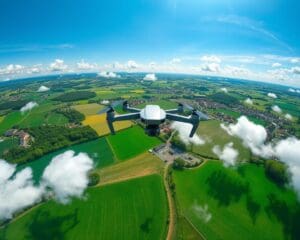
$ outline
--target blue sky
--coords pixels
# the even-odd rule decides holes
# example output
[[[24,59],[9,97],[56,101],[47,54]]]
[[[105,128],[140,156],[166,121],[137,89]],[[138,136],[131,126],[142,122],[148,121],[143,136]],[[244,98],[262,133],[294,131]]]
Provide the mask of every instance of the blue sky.
[[[18,1],[1,0],[0,5],[0,79],[17,77],[21,75],[29,74],[28,68],[36,68],[36,73],[59,70],[59,66],[51,69],[50,64],[56,64],[55,59],[62,60],[64,66],[61,70],[65,71],[69,70],[76,71],[79,63],[83,60],[87,69],[80,70],[124,70],[128,65],[130,59],[138,65],[133,69],[144,71],[163,71],[186,72],[215,75],[226,75],[236,77],[253,78],[260,80],[280,82],[287,84],[299,86],[300,64],[300,31],[299,22],[300,2],[293,0],[288,1],[280,0],[262,0],[258,1],[242,0],[141,0],[79,1],[75,0],[69,1],[40,1],[36,0]],[[152,67],[156,64],[161,67]]]

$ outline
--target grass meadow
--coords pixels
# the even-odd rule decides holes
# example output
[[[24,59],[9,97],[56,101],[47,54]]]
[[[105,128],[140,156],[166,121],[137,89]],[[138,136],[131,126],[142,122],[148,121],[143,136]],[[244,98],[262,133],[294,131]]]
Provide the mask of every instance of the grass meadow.
[[[194,169],[174,172],[174,181],[176,185],[176,196],[181,215],[187,219],[204,235],[206,239],[268,239],[298,239],[300,232],[300,206],[295,193],[291,189],[281,188],[276,185],[265,177],[264,168],[260,166],[248,164],[243,165],[236,169],[223,167],[221,163],[217,161],[208,161],[201,167]],[[205,205],[208,209],[204,211]],[[210,220],[206,217],[210,215]]]
[[[110,135],[107,137],[109,141],[118,160],[126,160],[136,156],[160,144],[161,142],[158,138],[154,137],[151,137],[145,134],[144,129],[143,129],[139,126],[136,125],[132,127],[125,130],[121,131],[114,135]]]
[[[49,201],[39,206],[34,208],[11,223],[7,227],[0,229],[0,239],[7,240],[31,239],[36,240],[70,239],[75,240],[89,239],[115,240],[126,239],[130,240],[155,239],[165,239],[166,233],[168,209],[162,178],[157,174],[145,177],[99,187],[89,188],[86,193],[86,198],[73,200],[70,204],[66,205],[59,204],[53,201]]]

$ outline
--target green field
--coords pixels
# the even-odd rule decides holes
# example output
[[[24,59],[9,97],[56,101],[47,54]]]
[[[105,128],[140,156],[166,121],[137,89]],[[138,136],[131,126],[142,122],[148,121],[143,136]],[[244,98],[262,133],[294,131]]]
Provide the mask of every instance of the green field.
[[[159,105],[162,108],[168,110],[166,109],[170,109],[177,108],[177,103],[171,101],[165,100],[156,100],[158,101],[150,102],[146,102],[138,105],[137,107],[139,108],[143,108],[147,105],[151,104],[155,105]]]
[[[115,161],[113,154],[107,142],[106,138],[99,138],[99,139],[88,142],[75,145],[54,152],[46,155],[38,159],[28,163],[18,166],[18,170],[24,169],[26,167],[32,167],[33,171],[34,180],[37,181],[39,180],[44,170],[49,163],[52,159],[54,157],[61,153],[62,153],[68,150],[72,150],[77,153],[82,152],[87,153],[93,160],[95,164],[95,167],[99,168],[102,167],[107,166],[114,163]]]
[[[166,234],[167,220],[167,216],[168,212],[165,192],[163,188],[163,183],[160,175],[153,175],[145,177],[101,187],[91,188],[86,192],[87,199],[83,200],[74,200],[71,204],[63,205],[50,201],[30,211],[26,214],[10,224],[5,228],[0,230],[0,239],[7,240],[29,239],[38,240],[50,240],[55,239],[59,240],[68,239],[76,240],[89,239],[115,240],[124,239],[132,240],[149,239],[164,239]]]
[[[0,143],[0,154],[4,152],[4,151],[16,146],[18,146],[19,142],[19,139],[17,138],[8,138],[6,139],[1,142]]]
[[[237,169],[228,168],[224,168],[220,162],[216,161],[209,161],[199,168],[188,170],[174,172],[174,181],[176,185],[176,195],[181,213],[187,219],[204,235],[206,239],[269,239],[299,239],[300,233],[300,205],[297,201],[297,196],[292,190],[280,188],[272,182],[266,178],[263,167],[247,164],[241,166]],[[203,212],[196,211],[198,207],[207,205],[208,211],[211,215],[211,219],[208,222],[204,221],[204,216]]]
[[[191,146],[193,152],[197,153],[201,155],[206,156],[213,158],[214,158],[218,157],[213,153],[212,148],[216,145],[218,145],[222,147],[228,143],[233,141],[233,147],[239,151],[239,153],[238,160],[242,161],[245,160],[249,160],[250,156],[250,150],[244,147],[240,139],[237,138],[229,135],[220,127],[220,122],[216,120],[212,120],[208,121],[205,121],[200,123],[199,127],[197,130],[197,134],[198,134],[207,141],[204,145],[195,145]]]
[[[144,130],[139,126],[138,127],[137,125],[132,127],[125,130],[120,131],[114,135],[110,135],[107,137],[109,141],[118,160],[125,160],[136,156],[148,150],[161,143],[159,139],[155,137],[151,137],[145,134]]]

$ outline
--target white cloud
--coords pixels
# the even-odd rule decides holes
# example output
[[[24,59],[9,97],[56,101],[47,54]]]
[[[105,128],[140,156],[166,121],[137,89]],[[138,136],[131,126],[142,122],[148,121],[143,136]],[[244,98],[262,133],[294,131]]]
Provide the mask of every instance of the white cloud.
[[[297,91],[295,89],[291,88],[289,88],[288,91],[291,92],[295,93]]]
[[[246,104],[253,105],[253,100],[249,98],[248,98],[244,101]]]
[[[144,78],[142,79],[145,80],[152,81],[156,81],[157,79],[156,75],[153,73],[149,73],[151,74],[146,74]]]
[[[41,85],[37,91],[38,92],[45,92],[50,90],[51,89],[47,87],[43,85],[42,86]]]
[[[43,174],[43,182],[52,189],[55,194],[55,198],[62,203],[68,203],[71,197],[81,197],[84,191],[88,184],[88,173],[93,167],[93,162],[86,153],[79,153],[76,157],[74,151],[67,151],[61,154],[54,157],[50,163],[46,168]]]
[[[299,59],[300,58],[294,58],[290,59],[291,64],[292,63],[296,63],[300,62]]]
[[[23,113],[24,113],[24,112],[32,110],[33,108],[38,106],[39,105],[35,102],[31,101],[32,102],[29,102],[19,110]]]
[[[293,119],[292,115],[291,115],[287,113],[287,115],[286,113],[284,117],[288,120],[293,120]]]
[[[96,68],[98,66],[95,64],[91,64],[87,62],[86,62],[83,60],[82,60],[75,65],[77,65],[77,69],[82,70],[91,70]]]
[[[300,67],[294,67],[291,69],[292,73],[296,74],[300,74]]]
[[[275,152],[278,158],[285,163],[286,163],[292,175],[292,182],[294,187],[298,193],[299,198],[300,196],[300,158],[299,160],[300,152],[300,140],[297,139],[293,137],[292,138],[288,138],[284,140],[279,141],[279,142],[275,147]]]
[[[42,188],[34,186],[32,179],[32,171],[30,168],[26,168],[17,173],[14,177],[14,174],[16,170],[16,165],[9,164],[3,160],[0,160],[0,219],[9,219],[13,217],[13,214],[40,201],[43,192]]]
[[[274,105],[273,107],[272,105],[272,109],[273,111],[278,113],[282,113],[282,112],[281,108],[277,105]]]
[[[207,223],[211,220],[212,216],[213,215],[209,212],[208,207],[208,205],[206,204],[202,206],[197,204],[194,204],[192,207],[192,211],[194,212],[197,217],[206,223]]]
[[[201,61],[206,62],[217,63],[221,63],[221,59],[218,57],[214,55],[211,55],[207,56],[203,56],[201,57]]]
[[[221,69],[219,64],[217,63],[208,63],[206,64],[205,64],[201,66],[201,70],[205,72],[211,72],[215,73],[220,72]]]
[[[98,76],[106,78],[120,78],[120,75],[117,74],[113,72],[109,72],[103,71],[99,73]]]
[[[127,63],[127,67],[130,69],[137,69],[138,68],[138,64],[134,61],[133,60],[129,60]]]
[[[221,127],[230,135],[236,136],[240,138],[242,141],[244,146],[250,148],[252,152],[256,155],[258,155],[264,157],[272,156],[273,152],[271,145],[266,145],[265,142],[267,138],[267,133],[266,129],[262,126],[254,123],[248,120],[248,118],[244,116],[241,116],[238,120],[236,124],[230,124],[227,126],[221,123]]]
[[[228,89],[224,87],[219,90],[223,91],[224,93],[228,93]]]
[[[280,63],[276,63],[278,62],[272,64],[273,69],[274,68],[281,67],[283,65]]]
[[[274,93],[268,93],[267,95],[268,97],[276,99],[277,97],[278,96]]]
[[[239,154],[239,152],[235,149],[233,147],[233,143],[231,142],[224,146],[223,151],[218,145],[213,147],[213,152],[224,162],[224,166],[231,166],[235,165],[237,158]]]
[[[68,66],[64,64],[64,61],[60,59],[55,59],[55,61],[51,63],[49,67],[50,71],[63,71],[67,70],[67,68]]]
[[[177,64],[181,63],[181,59],[179,58],[174,58],[169,62],[172,64]]]
[[[195,133],[193,137],[191,139],[189,136],[192,129],[192,125],[191,124],[174,121],[171,125],[171,128],[177,130],[179,134],[179,138],[186,144],[190,144],[190,143],[198,145],[203,145],[205,142],[202,138]]]
[[[19,74],[23,72],[25,68],[24,66],[17,64],[10,64],[3,68],[0,68],[0,75],[10,75]]]

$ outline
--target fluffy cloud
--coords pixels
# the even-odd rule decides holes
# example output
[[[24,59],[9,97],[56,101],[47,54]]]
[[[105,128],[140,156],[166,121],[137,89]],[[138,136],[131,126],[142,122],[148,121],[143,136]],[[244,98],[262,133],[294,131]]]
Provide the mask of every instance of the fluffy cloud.
[[[295,93],[297,91],[295,89],[291,88],[289,88],[288,91],[291,92]]]
[[[87,62],[86,62],[83,60],[82,59],[80,63],[79,61],[76,65],[77,65],[77,69],[82,70],[91,70],[96,68],[98,66],[95,64],[91,64]]]
[[[103,71],[99,73],[98,76],[106,78],[120,78],[120,75],[117,74],[113,72],[109,72]]]
[[[43,85],[42,86],[41,85],[37,91],[38,92],[45,92],[50,90],[51,89],[47,87]]]
[[[208,205],[206,204],[202,206],[197,204],[194,204],[192,207],[192,211],[194,212],[197,217],[206,223],[207,223],[211,220],[212,216],[213,215],[209,212],[208,207]]]
[[[282,161],[286,163],[292,175],[292,182],[294,187],[298,193],[300,198],[300,162],[299,158],[300,154],[300,140],[297,139],[293,137],[283,140],[281,140],[275,147],[275,152],[277,157]]]
[[[273,111],[278,113],[282,113],[282,112],[281,108],[277,105],[274,105],[273,107],[272,105],[272,109]]]
[[[272,66],[274,68],[281,67],[283,65],[280,63],[273,63]]]
[[[291,69],[292,73],[296,74],[300,74],[300,67],[294,67]]]
[[[288,120],[292,120],[293,119],[292,115],[291,115],[287,113],[287,115],[286,113],[284,117]]]
[[[39,106],[38,105],[36,102],[30,101],[32,102],[29,102],[19,110],[23,113],[27,111],[29,111],[35,107]]]
[[[76,157],[74,151],[66,151],[65,153],[55,156],[44,171],[40,185],[35,185],[33,182],[32,170],[28,167],[15,174],[16,170],[16,165],[10,164],[3,160],[0,160],[0,219],[9,219],[13,217],[13,214],[18,212],[40,201],[43,196],[49,196],[49,190],[54,194],[54,198],[59,202],[64,204],[69,202],[72,197],[81,197],[88,184],[88,172],[93,168],[93,161],[89,158],[87,154],[79,153]]]
[[[186,144],[190,144],[190,143],[198,145],[202,145],[206,142],[204,140],[195,133],[193,137],[191,138],[190,139],[189,135],[192,129],[192,125],[191,124],[179,122],[176,121],[171,124],[171,128],[177,130],[179,134],[180,139]]]
[[[276,99],[277,97],[278,96],[274,93],[268,93],[267,95],[268,97]]]
[[[10,75],[19,74],[23,72],[25,68],[24,66],[17,64],[10,64],[3,68],[0,68],[0,75]]]
[[[145,80],[152,81],[156,81],[157,79],[156,75],[153,73],[149,74],[146,74],[144,78],[142,79]]]
[[[40,201],[42,196],[43,190],[39,187],[35,187],[32,180],[32,171],[30,168],[26,168],[18,173],[14,176],[16,169],[16,165],[9,164],[3,160],[0,160],[0,219],[9,219],[13,217],[13,214]]]
[[[206,64],[205,64],[201,66],[201,70],[207,72],[214,72],[212,73],[220,72],[221,69],[219,64],[217,63],[208,63]]]
[[[223,151],[219,145],[213,147],[213,152],[224,162],[224,166],[231,166],[235,165],[237,158],[239,154],[239,152],[235,149],[233,147],[233,143],[231,142],[224,146]]]
[[[253,105],[253,100],[249,98],[248,98],[244,101],[246,104]]]
[[[52,189],[55,194],[55,198],[62,203],[68,203],[71,197],[80,197],[83,193],[88,184],[88,172],[93,168],[93,162],[86,153],[79,153],[76,157],[74,151],[66,151],[66,152],[57,156],[53,158],[51,162],[46,168],[43,174],[43,179],[44,183]]]
[[[289,61],[292,63],[298,63],[299,62],[299,58],[293,58]]]
[[[128,70],[129,69],[137,69],[138,68],[138,64],[134,61],[133,60],[129,60],[127,63]]]
[[[228,93],[228,89],[224,87],[219,90],[223,91],[224,93]]]
[[[238,120],[236,124],[230,124],[227,126],[221,123],[221,127],[230,135],[236,136],[240,138],[242,141],[244,146],[250,148],[252,152],[256,155],[258,155],[264,157],[272,156],[273,154],[273,150],[271,145],[266,145],[265,142],[267,138],[267,133],[266,129],[262,126],[254,123],[248,120],[248,118],[244,116],[241,116]]]
[[[218,57],[214,55],[209,55],[211,56],[203,56],[201,57],[201,61],[205,62],[220,63],[221,63],[221,59]]]
[[[59,59],[56,59],[55,61],[51,63],[49,67],[50,71],[65,71],[67,69],[67,65],[65,65],[63,60]]]

